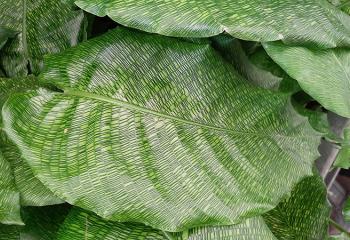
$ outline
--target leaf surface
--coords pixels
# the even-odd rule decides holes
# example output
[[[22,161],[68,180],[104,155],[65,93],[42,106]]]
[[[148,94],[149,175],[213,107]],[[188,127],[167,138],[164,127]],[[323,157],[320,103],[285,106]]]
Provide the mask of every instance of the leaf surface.
[[[10,169],[6,168],[0,168],[0,172],[2,171],[6,172],[9,171],[13,175],[15,187],[20,194],[21,205],[28,206],[40,206],[61,203],[62,201],[53,195],[51,191],[46,188],[33,174],[27,163],[23,160],[19,150],[8,138],[2,129],[0,129],[0,152],[2,153],[4,160],[10,165]],[[24,92],[28,90],[38,88],[37,78],[30,76],[24,78],[15,78],[11,79],[7,78],[0,78],[0,108],[1,108],[9,95],[18,92]],[[0,195],[0,199],[5,196],[7,195]],[[2,119],[0,115],[0,122],[2,125]],[[10,173],[2,173],[6,175]]]
[[[262,217],[251,218],[240,224],[228,226],[219,226],[199,227],[184,231],[185,232],[172,233],[160,231],[141,224],[129,223],[121,223],[104,220],[104,219],[92,213],[77,208],[73,208],[65,220],[65,221],[59,231],[57,240],[76,240],[85,239],[104,240],[111,239],[126,240],[130,239],[147,240],[252,240],[277,240],[266,225]]]
[[[272,231],[275,236],[280,240],[300,239],[305,239],[322,240],[326,238],[329,223],[330,207],[327,201],[327,191],[322,179],[318,176],[312,176],[306,178],[297,184],[292,193],[290,198],[282,202],[274,209],[266,214],[263,215],[265,221]]]
[[[266,1],[258,0],[184,0],[162,1],[152,0],[77,0],[76,4],[82,9],[98,16],[108,16],[117,22],[125,26],[139,29],[147,32],[158,33],[169,36],[184,37],[206,37],[216,35],[224,31],[239,39],[263,42],[281,40],[288,44],[314,44],[324,47],[350,46],[350,17],[329,3],[325,0],[272,0]]]
[[[3,108],[5,130],[20,149],[36,177],[58,196],[70,203],[92,211],[108,219],[122,221],[140,222],[167,231],[178,231],[199,225],[218,224],[230,225],[272,209],[302,177],[311,174],[313,161],[318,157],[317,147],[321,137],[309,125],[307,119],[297,114],[291,105],[289,94],[274,92],[255,87],[249,83],[208,44],[196,44],[176,39],[118,28],[98,38],[89,41],[63,53],[48,57],[46,63],[47,68],[41,77],[43,83],[50,84],[62,89],[63,93],[42,89],[25,94],[13,95]]]
[[[310,95],[324,107],[344,117],[350,117],[350,50],[345,48],[324,50],[316,49],[310,49],[302,47],[293,47],[284,45],[280,42],[274,43],[264,43],[265,50],[290,76],[298,81],[302,89]]]
[[[74,3],[70,0],[59,1],[43,0],[2,0],[0,7],[1,18],[0,19],[0,29],[6,28],[18,32],[17,37],[13,40],[8,42],[2,50],[0,57],[0,62],[8,77],[19,76],[24,76],[30,73],[38,74],[42,66],[42,59],[45,54],[58,52],[69,47],[76,45],[79,41],[81,37],[84,16],[82,10],[74,10]]]

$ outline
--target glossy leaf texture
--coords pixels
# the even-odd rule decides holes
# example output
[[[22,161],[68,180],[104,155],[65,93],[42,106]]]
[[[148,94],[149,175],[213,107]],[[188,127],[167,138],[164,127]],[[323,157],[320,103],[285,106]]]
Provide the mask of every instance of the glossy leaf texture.
[[[302,47],[295,47],[287,46],[280,42],[274,43],[265,43],[263,44],[267,52],[290,76],[298,81],[302,89],[310,95],[327,109],[345,117],[350,117],[350,49],[346,48],[332,49],[327,50],[313,49]]]
[[[0,129],[0,151],[4,159],[10,166],[10,168],[0,168],[0,172],[4,174],[11,174],[14,179],[15,187],[17,191],[16,195],[20,194],[21,205],[28,206],[40,206],[61,203],[62,201],[53,195],[33,174],[27,163],[23,160],[20,152],[16,146],[10,141],[2,129]],[[15,78],[11,79],[7,78],[0,78],[0,107],[1,109],[8,96],[17,92],[24,92],[31,89],[35,89],[39,86],[36,78],[32,76],[29,76],[24,78]],[[7,195],[0,195],[0,201],[6,199]],[[19,205],[19,201],[12,201],[12,203]],[[0,116],[0,121],[2,124],[2,119]]]
[[[350,46],[350,17],[329,3],[325,0],[271,0],[267,1],[259,0],[182,0],[165,1],[149,0],[77,0],[76,4],[86,11],[99,16],[108,16],[117,22],[125,26],[139,29],[147,32],[158,33],[163,35],[179,37],[207,37],[217,35],[225,31],[234,37],[245,40],[258,41],[263,42],[281,40],[288,44],[315,44],[322,47],[332,48],[338,46]]]
[[[57,234],[59,229],[67,215],[70,209],[69,205],[54,205],[56,206],[36,207],[28,207],[23,209],[22,213],[25,224],[25,226],[3,225],[0,224],[0,239],[3,240],[53,240],[57,239]]]
[[[93,39],[63,53],[49,56],[44,63],[47,67],[41,76],[42,82],[60,88],[64,93],[44,89],[11,96],[3,108],[4,127],[11,139],[17,144],[38,179],[59,197],[70,203],[92,211],[105,218],[113,220],[139,222],[167,231],[178,231],[201,225],[234,224],[272,209],[302,177],[312,174],[312,164],[318,155],[317,151],[320,135],[310,127],[306,118],[298,115],[291,105],[289,94],[279,93],[253,86],[246,80],[208,44],[197,44],[187,41],[118,28],[98,38]]]
[[[282,202],[274,209],[266,214],[263,215],[265,221],[272,231],[275,236],[280,240],[301,239],[299,240],[306,239],[321,240],[326,239],[330,213],[330,207],[327,201],[327,191],[322,179],[318,176],[312,176],[306,178],[297,184],[293,190],[290,198]]]
[[[12,30],[18,33],[15,39],[7,43],[0,53],[0,63],[5,72],[8,77],[19,76],[23,76],[32,73],[37,75],[42,67],[42,61],[43,55],[50,53],[55,53],[67,48],[75,45],[81,40],[83,31],[84,15],[81,10],[74,10],[74,3],[70,0],[59,1],[41,0],[2,0],[0,7],[1,18],[0,19],[0,29],[4,28]]]
[[[147,240],[252,240],[277,240],[266,225],[262,217],[251,218],[240,224],[228,226],[221,226],[199,227],[184,231],[185,232],[171,233],[157,230],[141,224],[129,223],[121,223],[104,220],[104,219],[92,213],[87,212],[74,207],[67,217],[59,231],[57,240],[76,240],[85,239],[104,240],[111,239],[126,240],[130,239]]]

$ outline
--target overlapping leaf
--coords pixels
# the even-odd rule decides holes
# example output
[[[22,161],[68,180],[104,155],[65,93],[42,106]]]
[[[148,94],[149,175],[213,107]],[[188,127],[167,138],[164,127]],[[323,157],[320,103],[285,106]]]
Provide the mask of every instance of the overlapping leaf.
[[[94,39],[64,53],[48,57],[42,81],[61,89],[63,93],[42,89],[29,93],[12,96],[4,107],[2,112],[6,131],[20,149],[36,176],[57,195],[70,203],[95,212],[99,215],[112,220],[141,222],[161,230],[176,231],[199,225],[222,224],[233,224],[272,209],[303,176],[311,174],[312,162],[316,159],[319,136],[309,125],[306,118],[299,116],[291,106],[289,94],[279,93],[255,87],[237,74],[235,69],[207,44],[195,44],[185,41],[118,28],[98,38]]]
[[[323,240],[327,235],[330,211],[329,205],[327,201],[327,191],[322,180],[318,175],[306,178],[295,187],[290,198],[282,202],[274,209],[266,214],[263,215],[265,221],[272,231],[275,236],[280,240],[288,240],[293,239],[300,240],[304,239]]]
[[[91,213],[74,208],[67,217],[58,234],[58,240],[75,240],[86,239],[103,240],[112,239],[125,240],[129,239],[148,240],[252,240],[277,240],[266,225],[262,217],[251,218],[240,224],[228,226],[216,226],[194,228],[183,232],[175,233],[171,233],[157,230],[141,224],[129,223],[122,223],[107,221]]]
[[[237,39],[225,35],[221,35],[216,37],[212,38],[214,48],[218,50],[228,62],[232,63],[236,70],[248,80],[255,85],[268,89],[277,90],[285,92],[296,92],[299,88],[297,82],[289,77],[266,53],[264,50],[256,50],[252,56],[248,56],[244,50],[241,42]]]
[[[10,165],[3,157],[0,151],[0,223],[7,224],[23,224],[21,219],[20,212],[20,196],[16,188]]]
[[[0,169],[0,174],[12,175],[16,191],[16,195],[20,194],[21,205],[38,206],[55,204],[62,202],[49,191],[33,174],[27,163],[23,159],[18,149],[8,138],[1,128],[0,131],[0,151],[5,161],[9,164],[10,168],[5,167]],[[16,78],[12,79],[4,78],[0,78],[0,109],[10,94],[11,94],[37,88],[38,86],[36,78],[31,76],[24,78]],[[13,200],[13,196],[4,194],[0,194],[0,201],[6,201],[7,198],[13,204],[17,204],[16,208],[19,209],[19,202]],[[9,187],[13,185],[13,183],[6,182],[7,186]],[[0,123],[2,123],[2,119],[0,115]]]
[[[206,37],[216,35],[225,31],[237,38],[255,41],[272,41],[281,40],[286,43],[299,44],[312,43],[323,47],[350,46],[350,17],[330,4],[325,0],[271,0],[267,1],[245,0],[178,0],[168,1],[146,0],[77,0],[76,4],[83,9],[98,16],[108,16],[122,25],[139,29],[144,31],[179,37]]]
[[[287,46],[279,42],[274,43],[265,43],[264,46],[269,55],[292,77],[298,81],[303,90],[309,94],[326,108],[344,117],[350,117],[350,49],[344,48],[328,50],[310,49],[302,47],[295,47]]]
[[[25,208],[22,212],[25,225],[26,226],[3,225],[0,224],[0,239],[3,240],[52,240],[57,239],[57,233],[59,228],[66,217],[69,211],[70,207],[66,205],[56,205],[54,206],[41,207],[39,208],[33,207],[29,207]]]
[[[9,29],[18,33],[16,38],[5,45],[0,55],[0,62],[7,76],[22,76],[31,73],[38,74],[42,64],[42,58],[44,54],[58,52],[77,44],[82,35],[83,13],[81,10],[74,10],[74,3],[70,0],[61,1],[41,0],[2,0],[0,6],[0,29]]]

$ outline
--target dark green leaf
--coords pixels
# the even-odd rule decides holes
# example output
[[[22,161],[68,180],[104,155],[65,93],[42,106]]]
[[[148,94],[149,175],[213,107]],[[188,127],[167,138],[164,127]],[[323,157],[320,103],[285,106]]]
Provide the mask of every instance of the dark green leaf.
[[[327,191],[323,182],[319,176],[315,176],[313,177],[308,177],[299,183],[297,185],[293,191],[291,197],[282,202],[274,209],[266,214],[263,215],[265,221],[272,231],[275,236],[280,240],[289,240],[293,239],[298,240],[322,240],[326,238],[329,222],[330,208],[327,199]]]
[[[83,17],[83,12],[79,10],[73,10],[74,5],[72,0],[2,0],[0,6],[0,29],[6,28],[18,32],[17,37],[13,40],[8,42],[2,50],[0,57],[0,62],[7,76],[23,76],[31,73],[38,74],[42,66],[42,58],[44,54],[58,52],[77,44],[82,34]]]

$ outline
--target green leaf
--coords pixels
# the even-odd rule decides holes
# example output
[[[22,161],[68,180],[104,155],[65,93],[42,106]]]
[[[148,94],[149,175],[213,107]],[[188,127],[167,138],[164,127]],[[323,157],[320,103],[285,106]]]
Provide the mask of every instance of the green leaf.
[[[348,198],[345,202],[343,208],[343,213],[344,219],[346,222],[350,222],[350,198]]]
[[[237,39],[224,35],[220,35],[212,39],[214,48],[217,49],[228,62],[232,63],[236,70],[252,83],[257,86],[268,89],[284,91],[285,92],[293,92],[298,89],[297,82],[289,77],[279,66],[272,61],[264,51],[265,55],[263,55],[260,51],[254,54],[253,62],[245,52],[243,48],[242,43]]]
[[[29,207],[25,208],[22,212],[25,225],[26,226],[0,225],[0,239],[7,240],[50,240],[57,239],[57,233],[68,213],[70,208],[68,205],[54,205],[56,206],[36,207]]]
[[[16,32],[9,29],[3,28],[0,27],[0,49],[4,46],[8,39],[14,37],[16,33]]]
[[[0,223],[5,224],[23,224],[20,214],[20,196],[18,192],[14,183],[14,180],[11,169],[10,164],[5,160],[0,151]]]
[[[284,45],[280,42],[274,43],[265,43],[263,44],[267,52],[290,76],[298,81],[302,89],[310,95],[327,109],[333,111],[338,114],[345,117],[350,117],[350,49],[336,49],[324,50],[310,49],[302,47],[293,47]]]
[[[292,193],[290,198],[282,202],[274,209],[266,214],[263,215],[265,221],[272,231],[275,236],[280,240],[300,239],[308,239],[321,240],[326,238],[329,222],[330,208],[327,199],[327,191],[323,182],[319,176],[311,176],[313,177],[308,177],[296,185]]]
[[[176,233],[163,232],[141,224],[131,223],[123,223],[108,221],[92,213],[77,208],[73,208],[67,217],[59,231],[57,240],[75,240],[88,239],[101,240],[112,239],[125,240],[130,239],[147,240],[145,239],[154,240],[247,240],[251,239],[258,240],[277,240],[266,225],[262,217],[251,218],[240,224],[228,226],[216,226],[200,227]]]
[[[334,166],[341,168],[347,169],[350,168],[350,127],[348,127],[344,129],[344,139],[341,145],[341,148],[338,154],[335,163],[334,161]]]
[[[77,0],[76,4],[86,11],[99,16],[108,16],[122,25],[142,30],[147,32],[158,33],[169,36],[184,37],[207,37],[217,35],[225,31],[234,37],[245,40],[258,41],[272,41],[281,40],[288,44],[310,44],[325,47],[350,46],[350,17],[324,0],[306,0],[302,1],[288,0],[261,1],[251,0],[204,0],[175,0],[169,1],[141,0]]]
[[[26,162],[22,159],[21,154],[18,149],[8,138],[1,128],[0,130],[0,151],[11,167],[10,171],[14,178],[16,188],[20,195],[21,205],[30,206],[41,206],[62,203],[62,201],[53,195],[38,179],[34,177],[33,173]],[[15,92],[21,92],[38,88],[37,78],[30,76],[23,78],[15,78],[11,79],[7,78],[0,78],[0,108],[1,108],[9,95]],[[8,169],[0,168],[0,171],[8,171]],[[2,119],[0,115],[0,120],[2,123]]]
[[[84,14],[81,10],[73,10],[74,5],[72,0],[57,1],[47,0],[2,0],[0,7],[0,29],[5,28],[10,29],[19,33],[13,41],[9,41],[3,49],[0,55],[0,63],[5,71],[7,76],[11,77],[16,76],[23,76],[29,73],[38,74],[42,66],[42,59],[44,54],[51,53],[55,53],[72,46],[76,45],[79,41],[81,37]]]
[[[234,224],[272,209],[301,178],[312,173],[312,163],[318,157],[317,148],[321,136],[313,130],[305,117],[298,115],[292,107],[289,94],[279,93],[255,87],[242,78],[209,44],[196,44],[176,39],[118,28],[100,37],[82,44],[63,53],[47,57],[46,68],[41,77],[43,83],[52,84],[64,93],[41,89],[30,93],[11,96],[3,108],[4,128],[12,140],[17,144],[37,178],[58,196],[70,203],[95,212],[99,215],[111,220],[139,222],[167,231],[179,231],[195,226],[214,224]]]

